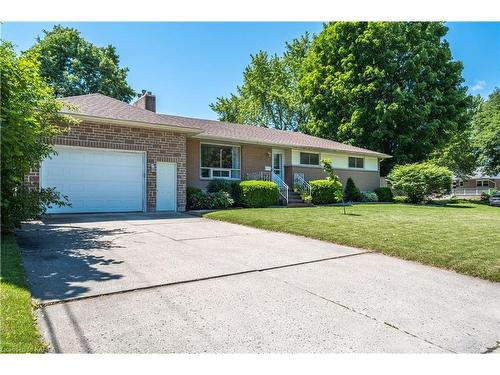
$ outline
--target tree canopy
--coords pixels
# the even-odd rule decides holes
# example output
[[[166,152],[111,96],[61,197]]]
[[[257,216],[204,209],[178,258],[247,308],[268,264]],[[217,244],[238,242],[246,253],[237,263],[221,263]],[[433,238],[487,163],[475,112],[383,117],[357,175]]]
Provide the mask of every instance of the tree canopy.
[[[487,101],[482,105],[474,117],[473,122],[473,134],[474,146],[477,147],[479,163],[486,173],[495,175],[500,173],[500,89],[496,88],[489,96]]]
[[[32,52],[26,53],[19,57],[15,53],[11,44],[7,42],[0,42],[0,91],[2,96],[1,101],[0,119],[1,127],[1,193],[2,229],[11,229],[19,224],[23,220],[36,218],[43,211],[47,204],[61,202],[57,193],[50,189],[38,191],[27,189],[24,185],[24,176],[44,158],[52,154],[51,140],[61,131],[60,125],[72,124],[76,122],[65,116],[60,115],[61,103],[56,100],[51,89],[39,74],[39,58]]]
[[[295,39],[290,43],[286,43],[284,55],[280,56],[275,54],[270,56],[265,51],[261,51],[251,57],[251,62],[245,69],[243,73],[243,84],[237,88],[237,93],[227,97],[218,97],[215,103],[209,106],[217,113],[219,120],[239,123],[256,125],[284,130],[295,130],[300,129],[308,122],[308,112],[305,104],[302,100],[298,87],[303,65],[302,63],[310,46],[310,37],[306,34],[299,39]]]
[[[458,131],[452,136],[447,144],[441,149],[436,149],[428,160],[438,165],[446,167],[452,171],[454,175],[464,180],[469,178],[475,173],[479,166],[478,153],[478,149],[475,144],[474,137],[474,126],[473,119],[481,107],[483,100],[479,95],[473,98],[472,104],[468,112],[467,121],[464,128]]]
[[[128,68],[119,67],[119,58],[114,46],[97,47],[83,38],[78,30],[57,25],[50,31],[43,30],[43,38],[37,37],[37,43],[27,53],[36,53],[40,61],[40,75],[45,78],[52,89],[56,97],[72,96],[93,93],[99,93],[128,102],[134,97],[135,92],[126,82]]]
[[[321,33],[314,39],[305,63],[305,72],[299,85],[310,110],[311,119],[306,130],[311,134],[393,155],[392,159],[382,164],[386,172],[393,165],[424,160],[435,150],[443,148],[457,132],[467,125],[467,110],[471,104],[471,99],[462,83],[462,63],[453,60],[448,44],[443,38],[448,30],[444,23],[414,22],[335,22],[326,25]]]

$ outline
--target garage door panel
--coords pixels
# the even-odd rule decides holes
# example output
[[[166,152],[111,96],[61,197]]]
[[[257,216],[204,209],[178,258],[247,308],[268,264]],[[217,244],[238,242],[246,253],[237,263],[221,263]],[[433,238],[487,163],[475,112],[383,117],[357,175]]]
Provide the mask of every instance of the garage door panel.
[[[67,196],[72,205],[64,208],[53,207],[48,210],[49,213],[92,212],[114,212],[143,211],[144,183],[144,167],[143,154],[118,151],[76,148],[65,148],[57,147],[58,154],[42,162],[41,187],[54,187],[62,194]]]

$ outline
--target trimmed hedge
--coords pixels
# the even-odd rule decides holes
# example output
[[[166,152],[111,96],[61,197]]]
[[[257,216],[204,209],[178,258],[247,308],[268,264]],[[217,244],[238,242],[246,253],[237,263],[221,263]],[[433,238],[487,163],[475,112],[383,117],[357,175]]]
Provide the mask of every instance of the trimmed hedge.
[[[242,181],[239,185],[241,204],[247,207],[266,207],[274,205],[278,203],[279,195],[278,187],[274,182],[254,180],[250,180],[246,181]]]
[[[341,201],[342,197],[342,186],[339,180],[331,180],[325,179],[323,180],[314,180],[308,181],[311,187],[312,203],[315,204],[326,204],[335,203]]]
[[[373,191],[376,193],[379,202],[392,202],[393,200],[393,195],[392,190],[388,187],[381,187],[377,188]]]

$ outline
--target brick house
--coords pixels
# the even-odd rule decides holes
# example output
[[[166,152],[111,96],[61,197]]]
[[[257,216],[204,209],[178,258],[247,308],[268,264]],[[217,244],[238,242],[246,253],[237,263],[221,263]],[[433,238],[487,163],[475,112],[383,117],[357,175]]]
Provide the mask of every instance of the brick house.
[[[216,121],[173,116],[156,113],[156,98],[148,92],[131,105],[100,94],[84,95],[60,99],[65,103],[72,104],[63,111],[79,119],[81,123],[68,129],[54,141],[57,154],[41,163],[39,170],[33,170],[26,178],[27,182],[36,187],[54,187],[69,199],[72,207],[50,208],[48,213],[73,212],[182,211],[186,209],[186,186],[205,188],[213,178],[236,180],[245,179],[272,179],[283,188],[289,189],[296,183],[325,177],[320,160],[329,159],[343,183],[351,176],[361,191],[371,191],[380,185],[379,162],[391,156],[369,150],[299,133]]]
[[[462,179],[456,176],[453,177],[452,182],[452,194],[459,196],[470,197],[476,196],[480,196],[483,192],[487,192],[491,189],[495,189],[495,190],[500,188],[500,174],[494,175],[487,175],[483,173],[478,169],[474,174],[467,179]]]

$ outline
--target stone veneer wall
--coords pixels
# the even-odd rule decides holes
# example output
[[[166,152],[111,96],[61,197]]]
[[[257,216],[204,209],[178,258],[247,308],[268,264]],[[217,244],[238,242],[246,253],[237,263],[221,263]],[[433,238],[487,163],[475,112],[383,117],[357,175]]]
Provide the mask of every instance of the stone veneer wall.
[[[146,153],[147,166],[146,177],[146,183],[147,211],[156,211],[156,174],[152,169],[152,164],[158,162],[171,162],[177,164],[177,211],[184,211],[186,206],[186,138],[184,134],[161,130],[102,124],[100,123],[83,122],[78,125],[72,127],[66,132],[56,138],[54,144],[59,145],[121,150],[142,151]],[[29,185],[38,188],[39,182],[39,171],[37,169],[30,172],[25,179]]]

